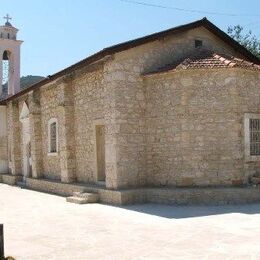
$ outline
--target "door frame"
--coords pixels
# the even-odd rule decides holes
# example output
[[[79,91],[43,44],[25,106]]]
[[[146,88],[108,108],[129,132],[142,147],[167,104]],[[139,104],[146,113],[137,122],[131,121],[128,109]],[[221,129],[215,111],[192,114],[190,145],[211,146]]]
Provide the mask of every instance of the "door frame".
[[[30,123],[29,110],[27,105],[26,102],[24,102],[21,113],[20,114],[20,121],[22,124],[22,135],[21,139],[22,155],[22,172],[24,182],[26,179],[26,177],[30,177],[31,175],[31,157],[28,156],[28,145],[31,143],[30,126],[31,128]]]
[[[104,181],[100,181],[98,177],[98,165],[97,150],[97,146],[96,131],[96,127],[98,126],[102,126],[106,127],[105,123],[103,119],[96,119],[98,120],[94,120],[93,125],[93,131],[94,149],[94,174],[95,182],[97,183],[101,183]],[[105,170],[106,168],[106,143],[104,148],[105,150]],[[106,169],[105,171],[105,185],[106,183]],[[105,144],[106,142],[106,131],[105,133]]]

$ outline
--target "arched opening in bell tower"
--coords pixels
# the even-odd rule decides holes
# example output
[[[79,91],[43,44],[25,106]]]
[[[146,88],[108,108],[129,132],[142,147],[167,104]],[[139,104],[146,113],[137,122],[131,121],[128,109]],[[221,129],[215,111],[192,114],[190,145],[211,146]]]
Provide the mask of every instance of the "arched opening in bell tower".
[[[8,88],[9,81],[10,79],[10,64],[11,52],[6,50],[7,51],[4,51],[2,59],[2,85],[4,88]]]

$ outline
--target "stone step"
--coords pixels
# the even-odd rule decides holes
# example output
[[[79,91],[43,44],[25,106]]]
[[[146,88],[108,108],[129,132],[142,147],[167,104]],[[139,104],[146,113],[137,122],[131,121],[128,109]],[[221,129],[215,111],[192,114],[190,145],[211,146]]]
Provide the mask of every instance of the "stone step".
[[[85,204],[89,203],[87,199],[77,197],[71,196],[72,197],[67,197],[66,200],[68,202],[78,204]]]
[[[87,198],[91,197],[93,194],[93,196],[97,195],[98,197],[98,193],[89,191],[84,191],[86,192],[73,192],[73,195],[74,197]]]
[[[87,193],[75,192],[74,191],[73,196],[66,198],[67,202],[69,202],[79,204],[96,203],[99,201],[99,195],[96,193]]]
[[[92,192],[88,192],[87,191],[83,192],[73,192],[73,196],[76,197],[85,198],[89,195],[87,194],[92,194]]]

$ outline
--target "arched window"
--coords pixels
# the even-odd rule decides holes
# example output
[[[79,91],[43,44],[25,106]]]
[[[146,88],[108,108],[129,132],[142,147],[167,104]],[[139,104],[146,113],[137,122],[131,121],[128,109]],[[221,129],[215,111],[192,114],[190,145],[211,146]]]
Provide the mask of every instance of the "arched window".
[[[2,59],[2,86],[6,87],[7,88],[9,83],[10,73],[10,61],[11,53],[8,51],[4,51]]]
[[[53,118],[48,122],[48,143],[49,143],[48,147],[48,151],[50,154],[54,154],[58,152],[58,126],[57,119]]]

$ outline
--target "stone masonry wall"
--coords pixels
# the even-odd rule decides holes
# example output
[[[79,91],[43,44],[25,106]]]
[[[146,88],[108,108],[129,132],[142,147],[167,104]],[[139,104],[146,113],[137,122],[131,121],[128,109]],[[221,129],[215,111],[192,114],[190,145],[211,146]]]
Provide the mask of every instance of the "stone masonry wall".
[[[21,124],[19,120],[19,105],[18,101],[13,101],[15,102],[9,102],[7,106],[7,122],[8,144],[8,158],[9,172],[7,173],[14,175],[21,175],[22,173],[22,163],[21,148],[22,150],[20,134],[21,132]]]
[[[61,121],[60,114],[58,111],[59,97],[58,88],[57,84],[53,84],[49,86],[41,89],[41,95],[40,99],[41,107],[41,114],[42,136],[43,141],[42,146],[43,170],[43,177],[51,179],[61,179],[60,170],[60,158],[59,153],[52,155],[48,153],[48,124],[49,120],[53,118],[57,118],[58,124],[59,137],[61,129],[59,125],[60,119]],[[58,147],[58,151],[59,149],[61,147]]]
[[[47,179],[56,178],[66,182],[76,181],[84,183],[93,183],[97,181],[96,170],[96,159],[95,148],[96,144],[95,135],[95,125],[100,123],[105,124],[104,119],[104,97],[106,93],[103,86],[103,63],[80,69],[80,70],[59,80],[49,87],[42,88],[41,93],[42,139],[47,140],[48,130],[48,121],[52,118],[57,118],[59,130],[59,151],[57,155],[53,156],[47,153],[48,145],[47,141],[43,141],[44,175]],[[109,125],[109,121],[107,121],[105,126]],[[65,170],[65,175],[70,174],[67,176],[63,176]]]
[[[75,77],[75,80],[73,81],[75,106],[75,132],[76,150],[76,172],[77,180],[81,182],[87,182],[92,183],[97,181],[96,172],[96,162],[95,147],[96,143],[95,138],[95,125],[102,122],[104,125],[104,99],[105,91],[104,93],[102,67],[96,70],[90,71],[86,71],[80,75]]]
[[[164,158],[166,163],[161,169],[157,168],[157,161],[159,157],[149,139],[155,136],[153,130],[147,126],[147,116],[153,112],[149,106],[149,102],[154,102],[154,106],[159,105],[158,100],[152,96],[147,95],[150,88],[145,85],[141,74],[185,57],[195,51],[194,43],[195,39],[203,40],[203,48],[222,53],[227,53],[241,57],[235,51],[204,28],[198,28],[181,34],[167,37],[163,39],[127,50],[105,58],[101,61],[80,69],[40,88],[36,96],[32,93],[21,97],[18,106],[17,101],[8,103],[8,141],[10,145],[10,167],[13,174],[21,174],[21,159],[20,128],[19,115],[22,104],[26,98],[29,108],[33,108],[34,112],[30,111],[30,120],[33,120],[32,135],[35,139],[33,143],[35,161],[33,177],[41,177],[60,180],[64,182],[97,182],[96,170],[95,131],[95,126],[100,124],[105,125],[105,139],[106,147],[105,151],[106,163],[106,186],[112,189],[142,186],[149,184],[158,184],[159,172],[168,175],[169,164],[166,157]],[[48,154],[48,123],[51,118],[57,118],[59,135],[59,152],[55,155]],[[249,171],[253,171],[255,166],[247,166],[238,164],[239,173],[234,180],[240,182],[242,169],[247,167]],[[234,114],[227,113],[226,119],[235,133],[238,126],[232,125]],[[227,168],[223,167],[230,176],[231,166],[227,162]],[[189,143],[189,136],[183,133],[182,139]],[[188,165],[185,172],[198,166]],[[175,184],[173,177],[165,184]],[[203,174],[196,177],[204,183]],[[159,136],[161,130],[154,126]],[[237,141],[239,137],[229,136]],[[227,177],[225,183],[229,182],[231,178]],[[189,86],[189,78],[186,83],[182,84]],[[155,160],[151,163],[151,154]],[[207,85],[206,80],[201,83]],[[164,103],[159,103],[164,108]],[[42,133],[37,133],[40,128]],[[38,161],[42,156],[42,162]],[[202,117],[197,120],[204,120]],[[216,156],[212,152],[212,157]]]
[[[249,174],[257,167],[257,163],[245,164],[244,137],[244,113],[260,113],[260,76],[259,72],[245,71],[238,69],[218,69],[216,70],[190,70],[151,76],[144,78],[147,106],[146,116],[147,140],[147,180],[149,185],[160,186],[169,186],[173,185],[184,186],[196,185],[200,186],[215,185],[239,185],[247,183]]]
[[[95,126],[101,124],[106,125],[106,166],[108,171],[111,169],[110,164],[114,165],[115,160],[112,155],[114,149],[113,142],[114,138],[111,123],[111,116],[113,104],[111,93],[108,88],[105,88],[103,82],[103,67],[102,63],[80,69],[74,73],[45,86],[40,89],[23,96],[15,103],[9,102],[8,107],[7,118],[9,147],[15,147],[9,152],[10,156],[10,168],[14,174],[22,174],[22,165],[23,161],[21,155],[22,144],[19,142],[22,138],[22,127],[19,118],[24,102],[27,102],[30,112],[31,135],[36,139],[32,143],[32,149],[33,161],[35,161],[32,174],[34,178],[42,177],[48,179],[62,180],[64,182],[79,181],[77,182],[93,183],[97,181],[96,168],[96,153]],[[48,123],[51,118],[56,118],[58,123],[58,133],[59,145],[57,154],[48,154]],[[107,182],[108,187],[114,187],[116,179],[115,172],[111,171],[114,175],[108,175]]]
[[[48,147],[48,141],[43,141],[44,175],[47,178],[61,179],[61,167],[66,168],[70,171],[67,181],[75,181],[89,183],[96,181],[95,139],[94,130],[95,121],[104,119],[103,99],[104,95],[104,91],[102,85],[102,70],[96,68],[91,70],[83,68],[76,73],[56,82],[55,85],[46,88],[42,88],[41,95],[42,130],[43,140],[47,140],[48,130],[48,121],[52,118],[57,118],[59,130],[59,151],[57,155],[48,155],[47,151]],[[75,165],[72,170],[71,165]]]
[[[6,107],[4,106],[0,106],[0,146],[0,173],[8,173],[8,150],[7,131],[7,126],[6,122],[7,120],[7,116]]]
[[[232,49],[209,32],[203,28],[199,28],[183,33],[144,45],[116,54],[113,59],[105,65],[104,71],[105,83],[113,89],[115,104],[115,112],[114,114],[116,126],[114,129],[116,138],[116,142],[117,178],[117,187],[143,186],[147,183],[145,147],[146,146],[145,135],[145,122],[146,104],[145,95],[142,78],[140,76],[143,72],[147,72],[164,65],[180,59],[195,51],[194,40],[199,39],[203,40],[203,48],[216,51],[222,53],[236,54]]]

